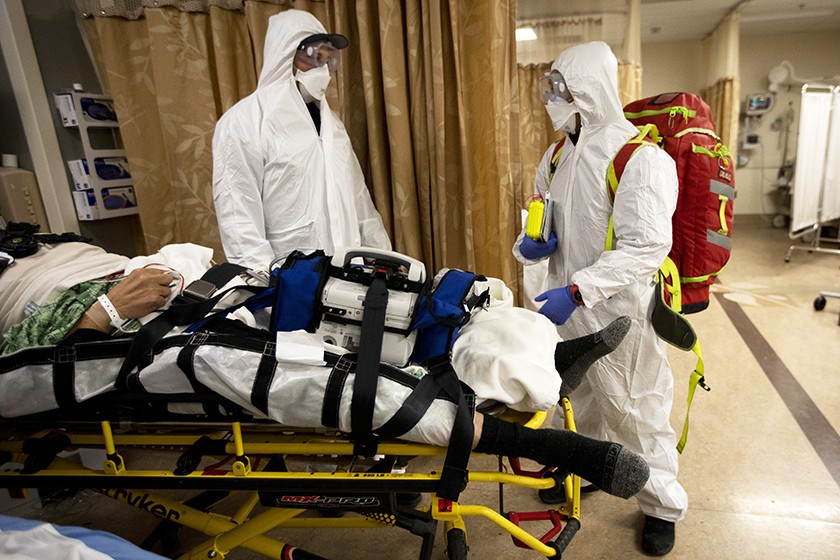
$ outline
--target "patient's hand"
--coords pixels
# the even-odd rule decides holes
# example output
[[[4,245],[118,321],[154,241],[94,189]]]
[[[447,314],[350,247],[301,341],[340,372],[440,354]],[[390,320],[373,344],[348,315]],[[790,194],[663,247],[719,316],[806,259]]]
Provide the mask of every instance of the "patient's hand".
[[[142,317],[164,305],[172,293],[170,285],[173,281],[173,277],[170,273],[154,268],[143,268],[135,270],[109,291],[107,295],[121,317],[125,319]]]

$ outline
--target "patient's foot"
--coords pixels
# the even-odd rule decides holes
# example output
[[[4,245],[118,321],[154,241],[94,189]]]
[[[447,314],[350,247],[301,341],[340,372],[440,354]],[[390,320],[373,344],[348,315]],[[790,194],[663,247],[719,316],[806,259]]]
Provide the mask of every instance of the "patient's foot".
[[[571,431],[543,429],[538,431],[544,437],[542,451],[535,451],[533,459],[544,465],[562,465],[568,470],[591,482],[595,486],[608,493],[627,499],[639,492],[648,480],[650,472],[648,466],[642,457],[619,444],[589,438]]]
[[[631,321],[630,317],[622,316],[617,319],[601,330],[589,335],[558,343],[555,352],[555,366],[562,379],[560,394],[561,398],[570,394],[579,386],[589,368],[596,360],[613,351],[619,344],[630,329]]]
[[[532,459],[545,466],[553,466],[578,475],[606,492],[624,498],[632,497],[643,488],[649,477],[649,468],[642,457],[622,446],[611,442],[592,439],[568,430],[540,429],[536,430],[492,417],[484,417],[481,436],[475,448],[477,452]]]

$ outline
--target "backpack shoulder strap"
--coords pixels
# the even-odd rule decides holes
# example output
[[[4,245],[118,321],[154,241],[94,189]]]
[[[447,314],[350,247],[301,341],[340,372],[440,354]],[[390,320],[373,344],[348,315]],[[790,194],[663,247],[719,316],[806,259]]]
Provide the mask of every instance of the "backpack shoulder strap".
[[[562,154],[562,149],[566,139],[566,136],[553,145],[552,155],[550,159],[549,175],[548,179],[550,184],[552,180],[557,168],[560,158]]]
[[[642,148],[649,145],[658,147],[661,138],[655,125],[649,124],[639,128],[641,132],[629,140],[616,154],[608,166],[606,180],[607,193],[611,205],[614,203],[616,192],[625,168],[631,157]],[[615,245],[613,217],[611,213],[610,217],[605,245],[605,250],[613,250]]]

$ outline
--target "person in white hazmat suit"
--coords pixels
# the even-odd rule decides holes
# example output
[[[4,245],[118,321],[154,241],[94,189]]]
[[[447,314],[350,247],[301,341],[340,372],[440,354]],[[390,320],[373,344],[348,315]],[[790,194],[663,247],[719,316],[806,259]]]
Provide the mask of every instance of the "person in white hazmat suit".
[[[372,201],[359,164],[344,126],[328,105],[325,92],[339,60],[339,50],[347,47],[347,39],[342,35],[326,33],[324,26],[309,12],[289,10],[270,17],[264,48],[264,61],[256,90],[229,109],[218,121],[213,140],[213,194],[223,247],[228,261],[258,270],[266,270],[274,259],[284,257],[296,249],[304,251],[323,249],[329,255],[342,246],[368,246],[391,250],[391,243]]]
[[[598,330],[620,315],[632,318],[632,329],[615,351],[597,361],[589,370],[583,383],[572,395],[578,433],[622,443],[645,458],[651,469],[650,480],[636,498],[645,517],[641,546],[646,553],[661,556],[673,549],[675,523],[685,517],[688,496],[677,480],[678,462],[675,434],[668,420],[673,400],[673,380],[664,342],[656,336],[650,321],[654,295],[654,274],[669,253],[671,244],[671,218],[676,206],[678,187],[675,163],[665,152],[654,147],[641,148],[628,162],[612,205],[609,201],[606,178],[608,165],[618,150],[639,131],[624,117],[617,89],[617,62],[608,45],[599,41],[571,47],[560,54],[541,84],[543,99],[555,130],[563,130],[567,136],[552,179],[548,178],[553,149],[549,148],[539,164],[534,190],[553,199],[553,234],[547,242],[535,241],[521,233],[512,250],[517,259],[526,264],[548,259],[548,273],[537,302],[544,302],[539,311],[555,323],[563,340]],[[610,216],[614,219],[615,250],[604,250]]]

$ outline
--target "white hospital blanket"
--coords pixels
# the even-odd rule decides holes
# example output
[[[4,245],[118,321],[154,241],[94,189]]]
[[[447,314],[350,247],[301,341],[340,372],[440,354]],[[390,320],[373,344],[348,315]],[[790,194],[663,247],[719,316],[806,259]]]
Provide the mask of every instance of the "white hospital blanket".
[[[553,323],[544,316],[524,308],[514,307],[512,293],[500,280],[491,278],[487,280],[491,291],[490,306],[486,309],[475,312],[470,320],[460,331],[452,350],[453,366],[459,378],[474,390],[479,404],[486,400],[499,401],[516,410],[530,412],[548,409],[558,402],[561,379],[555,368],[554,354],[557,343],[561,340]]]
[[[0,558],[7,560],[166,560],[161,556],[144,550],[126,540],[112,534],[78,527],[54,525],[31,520],[0,515]]]

